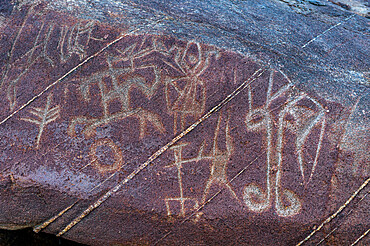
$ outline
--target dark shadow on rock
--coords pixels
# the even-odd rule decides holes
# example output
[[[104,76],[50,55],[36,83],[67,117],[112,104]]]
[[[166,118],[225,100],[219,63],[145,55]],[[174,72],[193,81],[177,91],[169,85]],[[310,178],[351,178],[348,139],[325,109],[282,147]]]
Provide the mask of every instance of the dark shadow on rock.
[[[20,246],[24,245],[33,246],[51,246],[55,245],[70,246],[82,246],[85,244],[81,244],[61,238],[59,238],[53,235],[44,233],[34,233],[31,228],[26,229],[12,231],[8,230],[0,230],[0,246]]]

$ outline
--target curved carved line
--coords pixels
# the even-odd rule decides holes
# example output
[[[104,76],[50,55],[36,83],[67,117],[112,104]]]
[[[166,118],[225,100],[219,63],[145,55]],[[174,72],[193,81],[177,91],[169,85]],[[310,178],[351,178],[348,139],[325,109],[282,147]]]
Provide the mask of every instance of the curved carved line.
[[[119,35],[117,38],[110,42],[105,46],[101,49],[92,55],[83,60],[83,61],[71,69],[66,73],[58,79],[49,85],[47,87],[24,104],[18,109],[16,110],[1,121],[0,120],[0,125],[4,124],[7,121],[19,112],[41,96],[46,92],[63,80],[78,69],[89,61],[102,53],[111,46],[116,43],[123,39],[125,37],[144,28],[144,26],[140,26],[142,27],[137,28],[130,32],[123,34]],[[153,25],[154,25],[164,20],[164,18],[162,18],[153,23]]]
[[[262,189],[257,185],[252,183],[247,185],[244,190],[243,197],[245,203],[248,208],[254,212],[262,212],[266,210],[270,207],[271,203],[269,188],[267,192],[268,193],[262,191]]]
[[[91,146],[90,151],[90,155],[93,158],[92,163],[101,173],[103,173],[116,170],[122,167],[123,165],[123,159],[122,154],[119,148],[114,143],[111,139],[99,139]],[[99,146],[105,146],[109,147],[113,151],[115,159],[114,163],[111,166],[107,165],[102,165],[97,158],[96,153],[97,155],[97,150]]]
[[[92,204],[82,213],[71,222],[61,231],[56,236],[61,236],[77,224],[85,217],[99,206],[114,194],[139,173],[158,157],[182,138],[194,129],[200,124],[208,118],[214,113],[218,111],[229,102],[254,81],[264,73],[268,69],[264,68],[260,68],[252,74],[250,78],[243,83],[238,87],[218,104],[200,118],[185,130],[178,135],[148,158],[149,159],[138,167],[129,175],[114,187],[107,192],[94,203]]]

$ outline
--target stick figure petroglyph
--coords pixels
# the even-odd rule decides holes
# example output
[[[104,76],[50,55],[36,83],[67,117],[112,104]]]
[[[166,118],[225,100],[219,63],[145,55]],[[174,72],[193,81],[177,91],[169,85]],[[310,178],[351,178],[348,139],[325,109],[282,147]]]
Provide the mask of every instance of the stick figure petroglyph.
[[[212,148],[208,154],[203,153],[206,146],[205,140],[199,149],[197,157],[186,159],[182,157],[183,148],[187,146],[190,143],[181,143],[172,147],[176,161],[172,164],[165,167],[170,168],[176,166],[178,171],[178,180],[180,193],[180,197],[170,198],[166,198],[165,201],[168,216],[172,214],[171,213],[169,201],[179,201],[181,205],[180,215],[185,216],[185,201],[193,201],[194,205],[193,209],[197,209],[199,206],[199,200],[196,198],[185,198],[183,194],[182,173],[181,169],[183,164],[188,163],[192,163],[202,161],[210,161],[210,172],[208,180],[207,179],[200,203],[205,203],[208,195],[212,186],[215,185],[221,186],[227,189],[231,195],[236,201],[240,202],[227,177],[227,166],[233,152],[233,141],[230,133],[229,120],[228,118],[225,126],[226,150],[221,150],[218,146],[218,140],[220,132],[222,118],[222,114],[220,113],[212,142]]]
[[[208,68],[210,59],[215,52],[206,52],[202,50],[202,46],[198,43],[193,42],[189,42],[184,49],[175,47],[171,49],[177,51],[174,59],[175,63],[174,67],[182,76],[174,78],[166,78],[165,83],[165,93],[168,112],[174,116],[173,130],[175,134],[185,129],[187,121],[187,117],[199,118],[205,112],[206,94],[205,83],[198,77]],[[198,200],[195,198],[185,198],[184,196],[181,166],[186,163],[197,162],[201,160],[211,159],[212,157],[202,156],[203,149],[201,148],[197,157],[188,159],[183,159],[182,155],[183,149],[190,143],[180,143],[170,148],[174,151],[175,163],[166,167],[168,168],[176,166],[177,172],[180,196],[172,198],[166,198],[165,202],[167,210],[167,214],[171,216],[170,201],[179,201],[181,206],[180,213],[181,217],[185,215],[185,201],[192,201],[194,205],[193,209],[198,208]],[[171,95],[170,91],[172,88],[177,92],[176,96]]]
[[[73,54],[78,54],[80,61],[86,57],[86,51],[88,47],[90,39],[99,40],[99,39],[92,37],[92,32],[95,25],[95,21],[90,21],[84,22],[80,21],[72,26],[61,26],[60,36],[57,48],[60,54],[60,59],[61,63],[65,63],[67,61],[71,58]]]
[[[177,50],[177,54],[175,57],[176,70],[183,75],[175,78],[167,78],[165,81],[166,86],[165,91],[167,106],[169,112],[174,115],[174,131],[176,134],[178,126],[180,131],[184,129],[186,124],[186,117],[191,116],[197,118],[201,117],[205,110],[206,96],[206,89],[204,82],[200,77],[209,66],[212,55],[217,54],[217,51],[203,51],[202,47],[199,43],[193,42],[189,42],[184,50]],[[171,98],[170,89],[176,90],[177,98]]]
[[[9,106],[10,110],[14,110],[16,106],[17,100],[17,86],[20,81],[31,69],[38,61],[42,60],[49,64],[49,65],[54,66],[55,64],[48,54],[47,49],[50,39],[50,37],[54,29],[54,24],[49,25],[45,25],[45,21],[42,21],[41,26],[37,34],[32,47],[27,53],[26,51],[25,58],[21,59],[26,61],[22,64],[17,62],[16,64],[9,64],[2,78],[0,88],[6,85],[7,94],[7,98],[9,102]],[[18,69],[22,72],[18,72],[16,77],[12,78],[9,75],[9,71],[13,68]],[[20,28],[18,35],[20,35],[22,31]],[[14,47],[17,44],[13,44]]]
[[[227,120],[225,132],[226,132],[226,150],[220,150],[217,143],[220,130],[220,126],[222,117],[222,114],[220,113],[217,124],[213,141],[213,146],[211,152],[206,158],[211,160],[210,172],[210,176],[206,184],[206,187],[203,193],[202,200],[201,200],[203,204],[206,200],[207,196],[211,187],[216,184],[220,186],[224,186],[229,191],[233,198],[235,198],[239,203],[239,199],[229,183],[227,176],[227,165],[232,155],[234,149],[233,142],[230,132],[229,123],[229,119]]]
[[[188,201],[192,201],[194,204],[194,209],[198,208],[198,203],[197,199],[184,197],[183,183],[182,178],[182,173],[181,169],[183,164],[192,162],[200,160],[201,159],[195,158],[187,159],[183,159],[182,154],[183,147],[187,146],[189,144],[187,143],[181,143],[177,145],[176,145],[171,148],[174,152],[175,161],[173,164],[166,166],[166,168],[170,168],[176,166],[177,170],[177,174],[179,187],[179,193],[180,193],[179,197],[170,198],[166,198],[165,201],[167,211],[167,215],[170,216],[171,214],[170,201],[176,201],[180,202],[180,216],[185,216],[186,211],[185,208],[185,202]]]

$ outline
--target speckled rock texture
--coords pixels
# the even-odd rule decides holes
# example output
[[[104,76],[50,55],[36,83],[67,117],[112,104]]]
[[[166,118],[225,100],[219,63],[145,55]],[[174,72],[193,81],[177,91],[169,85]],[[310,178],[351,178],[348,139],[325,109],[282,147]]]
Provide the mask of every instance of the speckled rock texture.
[[[28,227],[90,245],[369,245],[369,215],[369,85],[370,49],[368,7],[364,1],[194,1],[58,1],[2,1],[0,29],[0,228],[14,230]]]

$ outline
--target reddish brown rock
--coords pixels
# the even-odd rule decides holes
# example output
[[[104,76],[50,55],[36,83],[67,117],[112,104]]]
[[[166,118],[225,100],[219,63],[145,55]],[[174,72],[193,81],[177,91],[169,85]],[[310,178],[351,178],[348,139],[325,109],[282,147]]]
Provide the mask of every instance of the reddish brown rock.
[[[368,141],[359,148],[344,134],[361,98],[352,106],[337,100],[327,99],[317,90],[297,84],[286,69],[247,54],[239,54],[216,46],[163,34],[147,34],[131,23],[115,26],[87,19],[80,19],[49,8],[44,4],[19,6],[1,28],[1,53],[0,130],[0,186],[0,224],[2,228],[13,229],[31,227],[91,245],[198,244],[287,245],[319,243],[322,239],[329,245],[352,243],[365,238],[369,222],[359,216],[368,209],[368,176],[366,172],[359,179],[350,171],[340,171],[346,168],[367,168],[368,153],[360,151],[368,146]],[[363,135],[368,136],[366,126]]]

